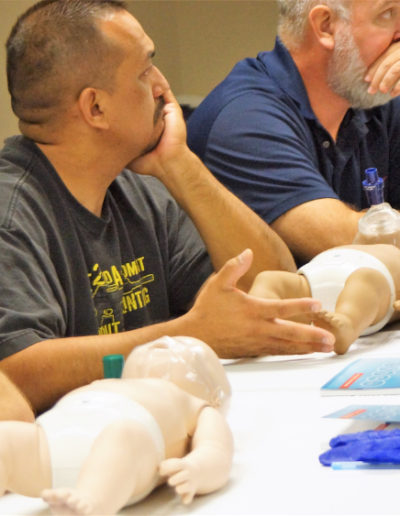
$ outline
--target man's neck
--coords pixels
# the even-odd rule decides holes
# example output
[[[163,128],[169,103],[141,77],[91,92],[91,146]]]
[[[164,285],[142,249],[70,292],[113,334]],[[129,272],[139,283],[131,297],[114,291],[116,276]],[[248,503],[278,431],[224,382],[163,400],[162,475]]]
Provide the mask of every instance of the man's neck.
[[[350,106],[347,101],[333,92],[326,81],[327,73],[326,64],[317,60],[314,61],[308,57],[304,57],[306,53],[302,52],[302,54],[291,54],[301,75],[309,98],[309,101],[314,113],[322,125],[328,132],[335,142],[342,121]],[[312,55],[312,51],[307,54]]]
[[[53,166],[66,187],[77,200],[81,204],[88,210],[97,216],[101,216],[104,199],[108,188],[111,183],[117,176],[124,166],[119,167],[108,158],[106,150],[101,156],[96,156],[96,151],[92,152],[89,147],[85,147],[84,152],[79,150],[79,143],[75,146],[70,146],[41,144],[37,143],[38,147],[46,156]]]

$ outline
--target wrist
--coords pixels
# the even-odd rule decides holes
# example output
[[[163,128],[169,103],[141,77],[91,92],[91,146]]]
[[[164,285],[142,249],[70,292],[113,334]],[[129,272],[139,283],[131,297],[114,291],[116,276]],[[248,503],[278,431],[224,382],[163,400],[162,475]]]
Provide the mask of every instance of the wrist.
[[[183,175],[191,175],[194,173],[194,169],[200,167],[201,163],[200,159],[185,144],[179,147],[175,153],[163,160],[161,164],[166,182],[169,178],[178,180]]]
[[[193,200],[193,197],[203,193],[205,188],[208,190],[212,181],[214,189],[217,181],[200,160],[189,148],[185,147],[181,153],[175,157],[170,159],[163,164],[162,168],[163,172],[159,178],[170,192],[173,197],[185,208],[185,199],[189,199]]]

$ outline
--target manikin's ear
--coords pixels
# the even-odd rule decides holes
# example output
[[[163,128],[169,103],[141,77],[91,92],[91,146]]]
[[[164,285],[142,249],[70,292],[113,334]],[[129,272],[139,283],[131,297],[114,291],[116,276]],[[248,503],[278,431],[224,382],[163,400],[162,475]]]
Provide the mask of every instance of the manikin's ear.
[[[334,37],[335,29],[335,24],[337,20],[337,16],[328,6],[322,5],[317,5],[310,11],[309,20],[312,30],[316,38],[323,47],[327,50],[333,50],[335,41]]]
[[[88,124],[94,128],[101,129],[107,129],[110,127],[106,117],[105,108],[107,104],[106,99],[107,94],[104,90],[88,87],[81,91],[78,101],[80,110],[84,119],[85,119]]]

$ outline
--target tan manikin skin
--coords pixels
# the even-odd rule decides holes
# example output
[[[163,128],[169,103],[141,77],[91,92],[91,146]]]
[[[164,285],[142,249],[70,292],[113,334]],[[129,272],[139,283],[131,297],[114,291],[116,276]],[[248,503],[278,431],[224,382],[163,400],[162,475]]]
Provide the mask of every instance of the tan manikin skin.
[[[322,311],[311,316],[313,323],[330,331],[335,335],[336,340],[334,349],[336,353],[343,354],[365,329],[381,320],[388,310],[391,296],[390,287],[384,275],[375,269],[365,267],[357,270],[349,276],[337,300],[334,312]],[[267,271],[260,274],[249,293],[255,295],[259,295],[269,298],[278,298],[283,299],[307,296],[311,295],[309,284],[303,275],[294,273],[279,271]],[[392,277],[396,292],[395,311],[390,322],[399,319],[400,297],[400,249],[392,245],[380,244],[373,245],[358,245],[342,246],[336,249],[344,248],[359,250],[370,254],[381,261],[387,268]]]
[[[80,471],[77,486],[52,488],[52,470],[46,434],[39,424],[13,421],[0,423],[0,492],[10,491],[30,496],[41,496],[50,504],[53,514],[114,514],[133,497],[140,497],[155,485],[167,482],[172,485],[184,504],[190,503],[195,495],[209,493],[222,487],[228,480],[232,461],[233,443],[231,432],[219,408],[230,397],[230,387],[223,368],[214,352],[201,341],[190,337],[164,337],[135,349],[126,361],[121,379],[109,379],[99,380],[69,393],[65,398],[78,392],[99,391],[117,393],[138,403],[152,415],[160,428],[165,447],[165,459],[160,461],[159,454],[152,438],[141,423],[122,419],[106,426],[97,437]]]

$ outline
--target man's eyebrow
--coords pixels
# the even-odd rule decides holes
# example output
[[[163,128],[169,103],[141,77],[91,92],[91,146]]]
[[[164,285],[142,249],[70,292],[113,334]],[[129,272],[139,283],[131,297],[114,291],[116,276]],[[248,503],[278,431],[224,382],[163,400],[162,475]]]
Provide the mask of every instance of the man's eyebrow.
[[[384,9],[390,5],[392,5],[394,6],[398,4],[393,0],[382,0],[382,1],[377,3],[376,8],[378,11],[382,9]]]

